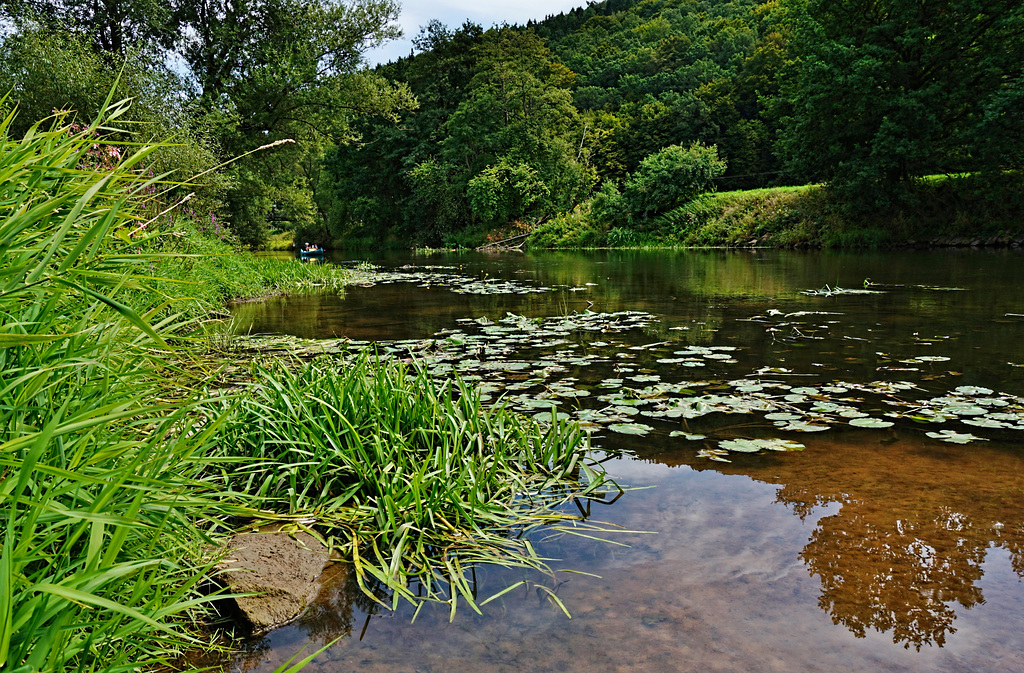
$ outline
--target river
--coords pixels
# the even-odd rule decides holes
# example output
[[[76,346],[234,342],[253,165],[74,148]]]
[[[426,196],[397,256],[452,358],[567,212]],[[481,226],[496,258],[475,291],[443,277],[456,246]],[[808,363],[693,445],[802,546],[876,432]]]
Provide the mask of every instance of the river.
[[[445,606],[380,612],[342,580],[299,621],[253,642],[226,669],[269,672],[300,650],[343,638],[307,666],[308,671],[414,672],[810,671],[1024,671],[1024,364],[1024,253],[1013,250],[950,250],[848,253],[747,251],[615,251],[489,255],[475,253],[336,258],[335,263],[373,262],[378,275],[338,296],[283,297],[236,307],[240,332],[377,343],[382,352],[421,359],[439,377],[456,370],[488,396],[542,419],[556,410],[589,426],[610,475],[630,489],[612,505],[591,504],[591,516],[608,526],[614,544],[573,536],[537,536],[536,545],[560,572],[548,583],[573,615],[570,620],[537,590],[514,590],[484,607],[482,616],[462,609],[450,623]],[[523,578],[522,571],[483,567],[477,570],[478,591],[491,594]]]

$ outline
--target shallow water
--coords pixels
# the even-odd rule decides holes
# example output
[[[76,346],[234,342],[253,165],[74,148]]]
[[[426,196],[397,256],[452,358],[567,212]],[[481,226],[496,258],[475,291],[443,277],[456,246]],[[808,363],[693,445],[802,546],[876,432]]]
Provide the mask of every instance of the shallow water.
[[[228,669],[270,671],[305,645],[316,647],[344,635],[306,670],[337,671],[1024,671],[1024,430],[978,427],[953,419],[939,425],[892,417],[892,427],[866,430],[831,419],[822,433],[783,431],[759,414],[714,413],[691,419],[644,417],[651,433],[633,437],[596,426],[595,444],[616,457],[605,464],[614,477],[635,488],[611,506],[594,505],[594,518],[644,533],[616,533],[624,548],[572,536],[537,540],[543,554],[563,559],[554,566],[601,576],[559,573],[556,591],[574,615],[571,621],[534,591],[515,590],[475,614],[464,608],[450,624],[446,609],[426,607],[413,624],[410,608],[380,615],[343,581],[299,622],[266,636]],[[951,391],[987,387],[994,393],[960,393],[970,399],[1011,401],[1024,387],[1024,255],[1009,251],[943,251],[859,254],[754,252],[620,252],[515,256],[460,255],[377,259],[383,270],[397,271],[371,287],[350,287],[343,297],[291,297],[239,308],[240,331],[363,340],[427,339],[441,332],[488,339],[474,352],[481,357],[572,360],[559,375],[594,396],[556,400],[570,414],[596,408],[600,381],[642,375],[670,385],[695,383],[710,389],[749,380],[795,387],[911,383],[914,390],[844,394],[860,411],[884,420],[908,400],[947,399]],[[647,311],[646,326],[611,335],[586,333],[546,348],[509,333],[501,341],[458,319],[562,316],[585,312]],[[728,453],[728,464],[698,457],[698,450],[738,437],[785,437],[805,444],[803,452]],[[693,368],[656,362],[669,352],[694,348],[731,347],[729,359],[708,360]],[[482,596],[522,579],[520,571],[481,567],[476,576]],[[980,437],[969,444],[949,444],[924,434],[940,427]],[[680,428],[707,438],[691,442],[668,434]],[[500,372],[472,371],[483,382],[498,381]],[[835,294],[835,288],[874,290],[873,294]],[[463,294],[492,288],[502,293]]]

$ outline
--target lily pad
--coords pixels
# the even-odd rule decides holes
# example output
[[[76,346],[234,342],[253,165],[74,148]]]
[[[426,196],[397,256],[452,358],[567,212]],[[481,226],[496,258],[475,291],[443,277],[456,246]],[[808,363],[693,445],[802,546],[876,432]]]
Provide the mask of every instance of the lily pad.
[[[987,388],[974,386],[961,386],[954,389],[954,392],[963,395],[968,395],[972,396],[979,395],[989,395],[993,393],[993,390]]]
[[[804,449],[804,445],[791,440],[781,439],[735,439],[731,440],[723,440],[719,441],[719,447],[728,451],[746,453],[755,453],[762,450],[785,451],[800,451]]]
[[[856,427],[867,428],[887,428],[894,425],[892,422],[870,417],[861,417],[857,418],[854,418],[849,421],[849,424]]]
[[[693,434],[682,431],[673,431],[669,433],[669,437],[673,438],[682,437],[689,441],[697,441],[706,439],[706,435],[700,434]]]
[[[783,430],[787,431],[808,432],[818,432],[828,430],[828,426],[819,425],[803,421],[794,421],[779,427]]]
[[[731,461],[724,457],[729,454],[727,451],[719,449],[702,449],[695,455],[699,458],[706,458],[714,461],[730,463]]]
[[[653,427],[645,424],[637,423],[616,423],[608,426],[609,430],[622,434],[637,435],[645,435],[652,431]]]
[[[942,430],[937,432],[929,432],[925,434],[929,437],[937,439],[945,442],[961,444],[965,444],[974,441],[988,441],[984,438],[975,436],[968,433],[960,433],[950,430]]]

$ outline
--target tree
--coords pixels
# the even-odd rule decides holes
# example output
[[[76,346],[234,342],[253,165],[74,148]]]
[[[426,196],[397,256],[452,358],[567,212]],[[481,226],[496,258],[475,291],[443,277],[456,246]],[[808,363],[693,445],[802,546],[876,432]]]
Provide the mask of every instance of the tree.
[[[791,169],[806,179],[825,181],[849,199],[867,206],[899,205],[905,197],[910,179],[937,172],[1000,171],[1023,166],[1024,154],[1024,6],[1016,0],[857,0],[839,3],[816,0],[792,0],[782,7],[794,27],[780,98],[780,147]]]
[[[399,34],[394,24],[399,7],[391,0],[185,0],[0,0],[0,19],[9,18],[17,28],[14,45],[36,32],[57,35],[69,45],[58,60],[20,61],[25,67],[15,75],[16,82],[40,81],[43,86],[15,84],[25,96],[51,100],[53,108],[66,105],[68,96],[45,75],[55,62],[62,63],[54,81],[67,82],[74,93],[83,92],[83,84],[64,74],[82,72],[98,62],[113,73],[125,62],[141,63],[153,82],[174,78],[164,59],[173,56],[188,65],[187,84],[165,93],[166,101],[194,101],[203,118],[195,123],[209,130],[219,146],[222,159],[238,159],[231,169],[233,187],[225,194],[227,221],[244,243],[257,248],[266,236],[268,218],[307,229],[322,221],[326,207],[319,168],[329,146],[352,139],[352,121],[360,116],[379,115],[393,118],[396,110],[411,108],[416,103],[407,89],[361,69],[364,50]],[[86,93],[72,104],[94,104],[106,95]],[[75,48],[89,67],[84,69],[73,56]],[[139,94],[160,101],[144,89]],[[270,145],[273,149],[252,153],[258,148]],[[84,39],[92,47],[83,51]]]
[[[330,146],[353,139],[351,122],[360,116],[379,115],[394,118],[396,111],[416,105],[407,87],[393,85],[377,75],[359,70],[365,49],[398,34],[392,23],[399,10],[393,0],[365,0],[351,5],[329,0],[183,0],[176,15],[179,24],[191,27],[179,47],[198,85],[200,103],[211,121],[221,127],[221,144],[227,156],[241,156],[259,147],[288,139],[296,141],[245,157],[235,169],[236,185],[227,198],[232,226],[245,243],[257,248],[263,241],[270,216],[286,227],[308,230],[323,222],[330,200],[320,190],[319,169]]]
[[[153,54],[164,51],[173,45],[175,32],[172,20],[172,4],[158,0],[0,0],[0,19],[7,19],[23,30],[40,28],[87,35],[96,50],[124,56],[133,50]]]
[[[466,90],[466,97],[443,126],[447,136],[441,143],[439,155],[450,164],[463,167],[467,185],[472,185],[473,211],[485,222],[498,225],[522,216],[544,217],[570,208],[589,192],[594,182],[593,172],[586,166],[584,126],[577,110],[573,107],[570,89],[576,74],[553,60],[542,40],[530,31],[502,28],[489,31],[476,49],[477,71]],[[508,200],[508,191],[514,183],[527,191],[519,198]],[[500,208],[486,205],[493,202],[502,202]]]

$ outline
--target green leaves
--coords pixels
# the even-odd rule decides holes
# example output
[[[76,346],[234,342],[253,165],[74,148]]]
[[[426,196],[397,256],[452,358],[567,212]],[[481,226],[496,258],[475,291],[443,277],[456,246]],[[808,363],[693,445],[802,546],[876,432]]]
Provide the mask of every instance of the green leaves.
[[[201,413],[185,389],[176,403],[166,403],[162,378],[171,366],[164,336],[176,332],[182,325],[170,315],[155,327],[148,324],[152,303],[140,302],[134,310],[119,293],[134,283],[129,271],[150,259],[135,252],[138,241],[116,239],[115,231],[136,226],[131,216],[148,181],[131,168],[152,151],[143,147],[104,173],[81,165],[96,139],[88,131],[34,126],[21,142],[9,138],[10,117],[0,130],[0,257],[11,262],[0,274],[0,473],[8,477],[0,480],[0,667],[13,670],[109,670],[159,664],[190,640],[173,618],[204,605],[195,588],[205,570],[191,555],[202,535],[197,528],[216,506],[195,495],[196,453],[207,448],[218,418],[208,409]],[[127,104],[121,103],[92,126],[110,126]]]
[[[671,145],[645,158],[635,173],[631,174],[625,185],[623,196],[626,205],[631,213],[637,216],[647,217],[665,211],[682,204],[701,193],[714,190],[714,179],[721,176],[726,170],[726,163],[719,158],[716,146],[706,146],[694,141],[687,149],[677,145]]]
[[[996,172],[1020,166],[1022,129],[1020,116],[1005,115],[995,124],[990,111],[1003,108],[1008,96],[1020,99],[1024,53],[1019,36],[1024,24],[1024,10],[1019,3],[1007,0],[987,4],[971,0],[924,4],[902,0],[888,3],[881,13],[876,4],[866,0],[839,4],[821,1],[784,3],[782,7],[793,35],[789,45],[791,62],[782,77],[781,144],[791,170],[809,180],[825,180],[852,204],[862,207],[890,207],[910,204],[909,181],[932,173],[973,171]]]

